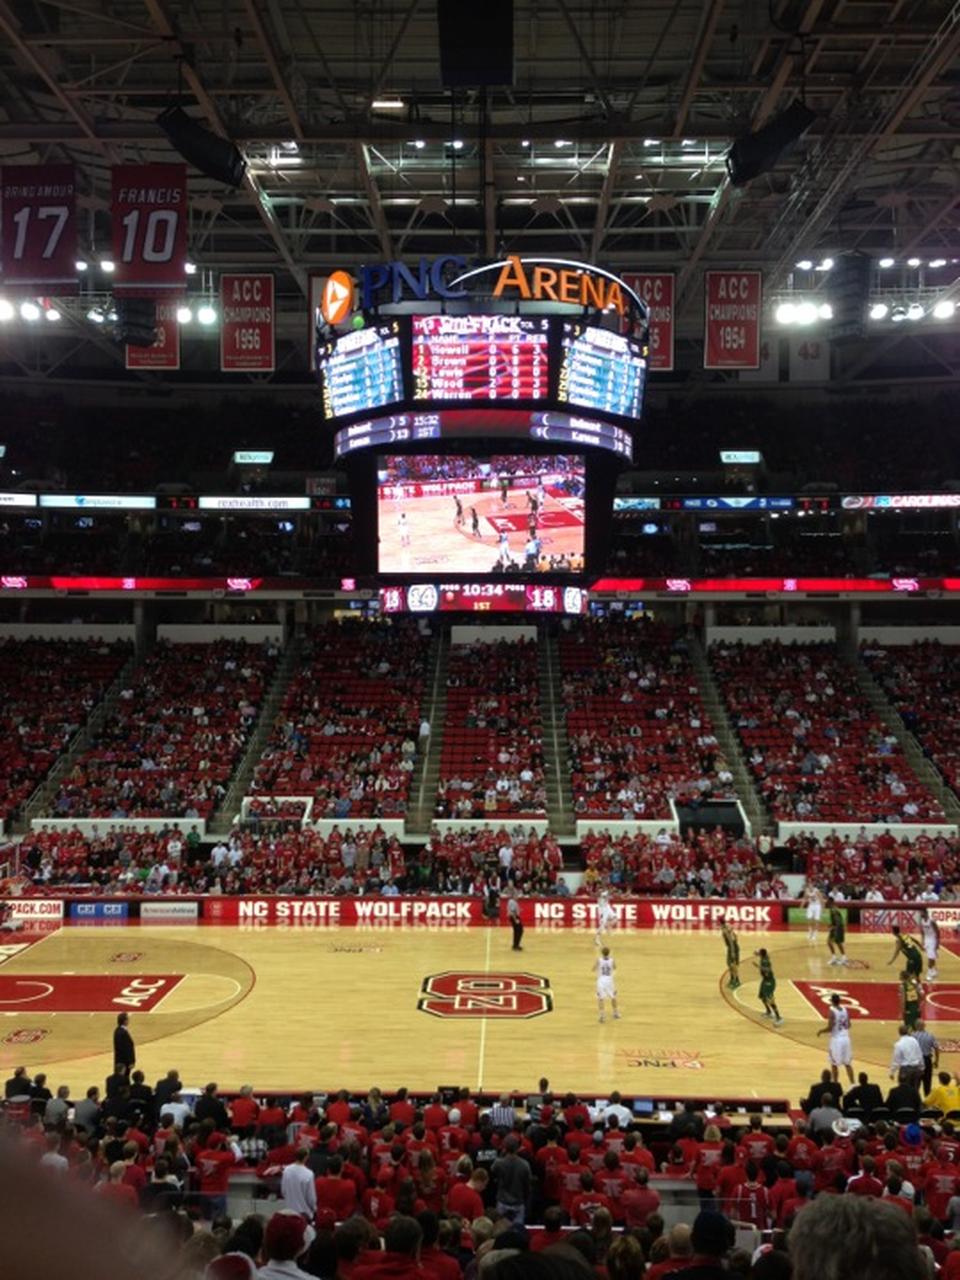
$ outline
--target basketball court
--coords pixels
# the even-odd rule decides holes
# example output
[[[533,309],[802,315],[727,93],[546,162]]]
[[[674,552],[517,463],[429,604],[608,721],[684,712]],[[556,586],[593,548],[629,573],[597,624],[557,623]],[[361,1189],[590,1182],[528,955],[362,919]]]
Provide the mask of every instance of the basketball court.
[[[456,524],[456,505],[452,495],[423,495],[409,500],[381,499],[379,506],[379,562],[384,572],[415,572],[490,573],[498,563],[500,534],[506,533],[512,560],[522,566],[529,533],[529,487],[508,490],[505,504],[498,487],[487,492],[461,495],[463,518],[461,525]],[[584,500],[547,485],[543,509],[539,514],[537,529],[542,557],[567,556],[576,568],[582,564],[584,540]],[[397,518],[405,511],[408,529],[402,541]],[[477,511],[479,537],[472,532],[471,507]]]
[[[834,990],[852,1010],[854,1065],[884,1084],[899,1015],[896,965],[887,966],[891,939],[878,934],[850,937],[851,968],[829,967],[825,943],[808,944],[805,932],[741,933],[743,987],[731,994],[724,984],[722,940],[713,932],[655,929],[612,935],[622,1019],[598,1025],[592,967],[597,954],[591,930],[527,929],[522,953],[513,953],[507,928],[199,926],[63,927],[38,939],[5,936],[0,953],[0,1067],[48,1071],[51,1087],[67,1082],[76,1096],[91,1083],[102,1084],[111,1067],[110,1045],[117,1012],[129,1011],[140,1065],[152,1082],[174,1066],[191,1086],[213,1080],[228,1090],[250,1082],[258,1089],[434,1087],[446,1083],[530,1092],[545,1073],[557,1089],[604,1095],[614,1088],[639,1095],[692,1094],[788,1096],[795,1102],[825,1066],[826,1038],[816,1038]],[[960,959],[946,952],[923,1010],[944,1049],[943,1064],[953,1070],[960,1047]],[[750,954],[764,944],[773,956],[784,1026],[776,1030],[761,1018]]]

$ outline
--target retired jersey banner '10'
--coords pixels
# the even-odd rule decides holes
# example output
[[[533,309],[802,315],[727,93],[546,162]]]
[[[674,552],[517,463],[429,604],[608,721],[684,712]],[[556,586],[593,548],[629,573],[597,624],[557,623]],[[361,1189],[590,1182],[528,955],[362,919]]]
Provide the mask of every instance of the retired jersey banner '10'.
[[[224,274],[221,278],[221,372],[272,372],[275,367],[275,328],[274,277],[270,274]]]
[[[3,166],[0,190],[2,221],[0,244],[2,248],[2,284],[8,288],[32,288],[38,292],[60,294],[76,292],[77,233],[74,165],[67,165]]]
[[[760,363],[760,327],[762,304],[762,273],[758,271],[707,271],[705,275],[705,310],[704,369],[756,369]]]
[[[187,211],[186,165],[180,164],[155,164],[151,165],[119,165],[112,168],[112,240],[114,265],[113,284],[114,292],[143,296],[160,295],[172,290],[183,291],[186,277]]]

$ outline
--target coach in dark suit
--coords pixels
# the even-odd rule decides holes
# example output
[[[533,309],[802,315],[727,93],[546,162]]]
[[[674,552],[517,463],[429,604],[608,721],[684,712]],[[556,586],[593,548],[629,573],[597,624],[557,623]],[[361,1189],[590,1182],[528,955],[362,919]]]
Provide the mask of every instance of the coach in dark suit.
[[[114,1031],[113,1045],[114,1049],[114,1063],[123,1065],[128,1076],[134,1067],[136,1060],[134,1041],[128,1028],[129,1014],[123,1011],[117,1017],[117,1025]]]

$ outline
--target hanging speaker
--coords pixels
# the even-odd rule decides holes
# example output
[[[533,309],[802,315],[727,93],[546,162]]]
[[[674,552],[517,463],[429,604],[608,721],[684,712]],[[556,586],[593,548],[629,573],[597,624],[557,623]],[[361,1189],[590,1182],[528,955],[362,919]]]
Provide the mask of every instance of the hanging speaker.
[[[438,0],[437,4],[441,83],[445,88],[504,86],[514,85],[514,28],[513,0],[485,0],[481,3],[466,3],[462,0]]]
[[[246,170],[246,160],[233,143],[209,130],[177,105],[167,109],[158,116],[156,122],[178,153],[204,175],[231,187],[241,186]]]
[[[142,297],[115,297],[115,306],[117,317],[113,332],[114,339],[120,344],[138,347],[151,347],[157,339],[157,311],[155,299]]]
[[[736,187],[745,185],[754,178],[774,168],[783,155],[802,135],[816,119],[816,114],[798,99],[761,128],[736,140],[727,155],[726,164],[731,183]]]
[[[831,341],[836,342],[862,340],[867,336],[867,319],[872,269],[872,261],[867,255],[859,253],[844,253],[837,260],[829,275],[829,297],[833,312],[829,330]]]

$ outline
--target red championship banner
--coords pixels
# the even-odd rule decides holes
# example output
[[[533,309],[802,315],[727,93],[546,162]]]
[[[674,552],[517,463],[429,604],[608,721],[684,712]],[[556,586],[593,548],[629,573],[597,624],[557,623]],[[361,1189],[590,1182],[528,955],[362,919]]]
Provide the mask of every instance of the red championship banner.
[[[114,292],[151,296],[183,289],[186,277],[187,219],[187,189],[186,166],[182,164],[153,164],[149,165],[119,165],[112,168],[112,241],[115,270],[113,278]]]
[[[57,294],[75,292],[77,285],[77,230],[74,165],[3,166],[0,183],[2,266],[2,282],[6,288],[20,288]]]
[[[157,306],[157,339],[150,347],[125,346],[125,365],[127,369],[179,370],[180,366],[180,326],[176,314],[182,302],[178,299],[161,300]]]
[[[223,274],[220,281],[221,322],[220,335],[222,372],[272,372],[275,368],[275,328],[274,277],[270,274]]]
[[[674,367],[675,313],[675,275],[671,273],[626,273],[622,275],[623,280],[638,293],[649,308],[649,371],[672,371]]]
[[[473,926],[483,923],[483,902],[477,898],[365,897],[244,897],[213,896],[203,899],[202,912],[204,921],[227,924],[280,925],[307,927],[331,925],[414,926]]]
[[[758,271],[707,271],[705,275],[705,312],[704,369],[756,369],[760,363],[760,324],[762,304],[762,273]]]

